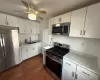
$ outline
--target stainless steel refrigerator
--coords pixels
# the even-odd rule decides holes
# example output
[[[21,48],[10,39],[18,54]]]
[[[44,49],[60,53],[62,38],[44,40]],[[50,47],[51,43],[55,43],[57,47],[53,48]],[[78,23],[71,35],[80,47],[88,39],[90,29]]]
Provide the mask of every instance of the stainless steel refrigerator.
[[[0,72],[1,72],[10,68],[20,63],[20,58],[19,49],[19,45],[18,32],[18,28],[10,27],[6,27],[0,26]]]

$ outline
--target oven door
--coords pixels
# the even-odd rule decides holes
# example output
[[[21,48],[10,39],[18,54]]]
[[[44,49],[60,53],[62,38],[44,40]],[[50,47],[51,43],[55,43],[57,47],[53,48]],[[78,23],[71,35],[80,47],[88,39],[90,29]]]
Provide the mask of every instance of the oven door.
[[[62,64],[54,60],[50,57],[48,56],[50,55],[46,55],[46,67],[51,71],[57,76],[60,78],[61,78],[62,68]]]

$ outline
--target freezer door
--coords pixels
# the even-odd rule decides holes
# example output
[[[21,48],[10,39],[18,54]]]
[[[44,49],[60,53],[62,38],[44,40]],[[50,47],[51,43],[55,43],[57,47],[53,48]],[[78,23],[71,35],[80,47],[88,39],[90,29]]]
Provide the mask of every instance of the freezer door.
[[[0,72],[4,71],[5,70],[6,70],[7,66],[6,68],[6,64],[5,55],[3,51],[3,47],[1,35],[0,33]]]
[[[18,31],[16,30],[8,30],[10,31],[6,31],[2,33],[3,45],[4,51],[6,58],[7,68],[11,68],[11,67],[15,66],[15,65],[20,63],[20,59],[19,50],[19,44],[18,35]]]

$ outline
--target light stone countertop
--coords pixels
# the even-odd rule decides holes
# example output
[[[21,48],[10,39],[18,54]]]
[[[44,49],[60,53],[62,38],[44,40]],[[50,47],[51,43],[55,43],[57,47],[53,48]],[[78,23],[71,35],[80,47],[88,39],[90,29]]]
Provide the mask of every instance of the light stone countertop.
[[[66,59],[84,68],[98,75],[100,75],[100,70],[98,65],[97,58],[93,56],[87,55],[89,54],[84,54],[84,55],[79,52],[74,51],[70,51],[69,53],[64,56],[64,59]]]

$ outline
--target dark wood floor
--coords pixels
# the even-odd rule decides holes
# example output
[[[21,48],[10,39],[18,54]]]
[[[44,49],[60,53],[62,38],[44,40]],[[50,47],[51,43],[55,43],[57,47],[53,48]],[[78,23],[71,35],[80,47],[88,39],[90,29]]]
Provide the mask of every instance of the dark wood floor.
[[[55,80],[45,69],[43,66],[42,60],[42,56],[40,55],[35,57],[34,57],[28,60],[23,62],[19,65],[2,73],[0,75],[0,80]]]

